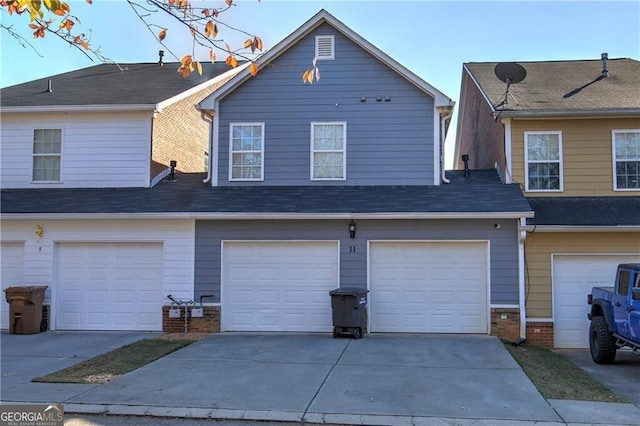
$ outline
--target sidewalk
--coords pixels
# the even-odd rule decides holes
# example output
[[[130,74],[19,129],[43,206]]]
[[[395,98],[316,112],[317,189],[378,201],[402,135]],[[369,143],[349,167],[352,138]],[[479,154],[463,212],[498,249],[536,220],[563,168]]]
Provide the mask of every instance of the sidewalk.
[[[490,336],[424,335],[369,335],[359,340],[335,339],[323,334],[275,334],[225,333],[208,337],[104,385],[53,384],[31,383],[33,377],[55,371],[112,348],[151,335],[142,333],[76,333],[51,332],[28,336],[12,336],[2,333],[2,403],[64,403],[66,413],[137,415],[203,419],[212,418],[317,423],[386,425],[430,424],[489,425],[570,424],[640,425],[640,408],[632,404],[595,403],[544,399],[497,339]]]

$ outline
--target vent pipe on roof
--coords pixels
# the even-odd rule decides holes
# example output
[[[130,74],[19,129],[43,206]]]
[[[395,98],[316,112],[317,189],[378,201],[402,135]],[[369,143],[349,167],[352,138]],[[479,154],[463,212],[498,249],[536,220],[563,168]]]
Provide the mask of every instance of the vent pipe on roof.
[[[52,91],[52,80],[50,79],[49,78],[47,87],[46,91],[47,93],[51,93]]]
[[[177,165],[177,161],[175,160],[171,160],[170,163],[170,171],[169,175],[168,182],[176,182],[175,173],[175,169]]]
[[[161,66],[163,66],[164,65],[163,60],[164,52],[163,50],[159,50],[159,60],[158,64]]]
[[[608,55],[607,53],[602,53],[601,56],[603,70],[602,68],[602,77],[608,77],[608,71],[607,67]]]

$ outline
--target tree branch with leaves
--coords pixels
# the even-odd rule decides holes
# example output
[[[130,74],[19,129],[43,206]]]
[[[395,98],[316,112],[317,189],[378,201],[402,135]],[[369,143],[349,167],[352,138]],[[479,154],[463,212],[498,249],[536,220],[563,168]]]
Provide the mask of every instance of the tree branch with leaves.
[[[195,7],[191,0],[125,0],[135,14],[146,26],[156,40],[180,63],[177,71],[185,78],[195,71],[202,75],[202,62],[198,57],[198,52],[205,51],[209,53],[206,61],[217,62],[218,53],[222,53],[226,64],[232,68],[238,67],[239,59],[250,62],[249,71],[254,77],[258,72],[257,59],[263,50],[263,43],[260,37],[226,23],[222,18],[223,14],[236,6],[233,0],[220,0],[220,7],[207,6]],[[105,63],[115,63],[101,53],[99,48],[94,48],[91,43],[91,32],[87,35],[77,29],[82,25],[79,18],[71,13],[71,5],[61,0],[0,0],[0,12],[5,12],[11,15],[27,15],[30,19],[27,25],[33,31],[33,39],[43,38],[48,34],[58,38],[77,49],[90,59]],[[174,52],[167,44],[170,29],[158,22],[167,22],[167,18],[182,27],[191,37],[191,48],[189,52]],[[0,23],[0,29],[4,30],[24,47],[30,47],[41,56],[34,44],[19,34],[14,26]],[[246,35],[244,43],[234,49],[221,37],[223,33],[232,33]],[[303,82],[311,84],[319,79],[319,72],[314,59],[312,68],[303,73]],[[85,0],[87,4],[92,4],[93,0]]]

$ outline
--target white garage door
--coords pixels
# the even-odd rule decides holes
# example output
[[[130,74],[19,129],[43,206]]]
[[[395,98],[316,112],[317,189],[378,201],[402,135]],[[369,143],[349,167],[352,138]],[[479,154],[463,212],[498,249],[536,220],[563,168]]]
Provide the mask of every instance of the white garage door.
[[[222,294],[222,329],[228,331],[306,331],[327,332],[332,329],[332,316],[329,292],[339,286],[338,242],[225,242],[223,250]]]
[[[587,348],[589,344],[588,337],[589,321],[587,317],[591,307],[587,304],[587,297],[593,286],[613,286],[618,263],[636,262],[640,261],[640,255],[553,255],[553,305],[554,327],[554,346],[558,348]]]
[[[56,328],[62,330],[139,330],[158,331],[162,329],[162,244],[156,243],[64,243],[58,245],[57,258],[57,319]]]
[[[1,320],[0,325],[2,329],[9,329],[9,305],[6,301],[4,290],[9,287],[16,286],[24,286],[24,243],[2,243],[0,247],[0,280],[2,288],[2,292],[1,296],[2,300],[1,305]]]
[[[449,333],[488,333],[487,243],[477,242],[376,242],[370,244],[370,311],[372,332],[426,332]]]

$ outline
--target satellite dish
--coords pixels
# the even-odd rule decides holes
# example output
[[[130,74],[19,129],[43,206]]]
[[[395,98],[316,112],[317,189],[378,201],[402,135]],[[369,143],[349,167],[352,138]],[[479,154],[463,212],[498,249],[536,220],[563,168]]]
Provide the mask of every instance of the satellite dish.
[[[503,82],[506,83],[506,88],[503,101],[493,107],[496,108],[507,105],[508,103],[509,89],[510,85],[519,83],[525,79],[526,75],[526,70],[519,64],[511,62],[499,63],[495,66],[494,71],[495,75]]]
[[[515,84],[519,83],[525,79],[526,75],[526,70],[520,65],[516,63],[498,63],[495,67],[494,71],[496,76],[505,83],[510,84]]]

